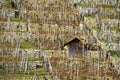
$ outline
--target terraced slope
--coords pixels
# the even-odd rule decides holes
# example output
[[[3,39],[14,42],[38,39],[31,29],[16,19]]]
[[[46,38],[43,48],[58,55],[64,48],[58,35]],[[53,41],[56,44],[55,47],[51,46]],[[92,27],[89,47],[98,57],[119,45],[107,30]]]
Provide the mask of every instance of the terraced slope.
[[[76,64],[78,69],[84,73],[82,75],[80,72],[80,79],[86,76],[84,75],[87,74],[87,76],[91,76],[95,77],[98,73],[97,71],[102,64],[103,68],[104,68],[108,67],[104,64],[108,64],[112,62],[115,66],[116,66],[114,70],[113,68],[114,74],[110,70],[106,69],[108,73],[101,69],[101,76],[99,77],[104,77],[105,73],[108,77],[112,77],[118,75],[119,71],[118,66],[119,68],[119,64],[115,63],[115,61],[113,61],[107,62],[103,59],[107,52],[110,56],[110,58],[115,59],[111,56],[114,56],[118,60],[120,56],[119,57],[120,47],[120,1],[118,0],[109,0],[108,2],[104,2],[100,0],[81,0],[81,2],[76,0],[28,0],[30,1],[24,0],[2,0],[0,4],[0,60],[1,64],[6,64],[4,67],[5,67],[2,72],[7,72],[7,61],[10,64],[16,60],[16,64],[19,64],[16,66],[20,67],[20,62],[24,62],[23,56],[24,52],[30,54],[29,58],[25,57],[25,60],[29,62],[31,64],[28,66],[34,65],[35,61],[40,61],[37,63],[41,63],[43,61],[40,57],[40,53],[42,53],[44,50],[49,57],[49,53],[55,53],[51,58],[50,56],[51,64],[53,67],[53,75],[57,74],[60,78],[64,72],[66,72],[64,77],[67,77],[73,80],[75,76],[72,76],[72,74],[79,74],[74,72],[78,71],[77,70],[71,68],[75,68],[75,66],[71,66],[72,60],[70,64],[68,59],[61,58],[62,54],[57,54],[57,53],[64,53],[64,51],[62,52],[61,49],[62,45],[68,41],[69,41],[75,37],[80,37],[86,40],[86,43],[90,45],[91,47],[95,46],[97,48],[98,52],[98,53],[102,53],[102,58],[98,58],[97,58],[95,64],[94,61],[94,56],[90,61],[92,62],[87,62],[90,55],[88,53],[88,55],[85,59],[79,60],[80,64]],[[23,68],[20,73],[20,74],[24,74],[24,72],[26,72],[25,74],[35,75],[38,74],[39,76],[48,75],[48,74],[45,70],[45,66],[40,69],[30,68],[30,72],[27,73],[23,66],[22,65]],[[12,73],[19,71],[17,67],[14,68],[12,67],[15,71]],[[97,69],[92,71],[87,71],[93,68],[93,67]],[[69,69],[65,66],[61,66],[67,64],[69,67]],[[32,70],[32,69],[36,70],[34,74]],[[92,54],[96,56],[93,52],[91,52]],[[87,67],[87,65],[91,66],[92,67]],[[55,50],[59,50],[57,51],[55,52]],[[99,55],[97,55],[97,57],[99,57]],[[64,71],[63,70],[64,67],[65,67]],[[40,52],[39,51],[35,50],[40,50]],[[11,56],[11,58],[8,57]],[[55,61],[58,60],[58,62]],[[49,50],[48,52],[46,51]],[[73,63],[74,65],[74,60]],[[57,66],[54,65],[56,64]],[[80,65],[82,64],[83,66]],[[58,74],[56,73],[59,72]]]

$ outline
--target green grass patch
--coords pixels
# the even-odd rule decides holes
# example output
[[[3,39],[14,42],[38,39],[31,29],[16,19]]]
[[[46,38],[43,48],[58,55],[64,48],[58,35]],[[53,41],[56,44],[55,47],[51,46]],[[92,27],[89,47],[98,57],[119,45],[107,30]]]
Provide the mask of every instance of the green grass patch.
[[[45,69],[44,68],[40,68],[36,70],[39,74],[40,75],[46,75],[47,73]]]
[[[35,47],[33,45],[28,42],[24,42],[20,44],[20,48],[25,49],[33,49]]]
[[[84,4],[78,3],[77,5],[82,7],[86,7],[86,5]]]
[[[103,8],[113,8],[113,6],[111,5],[102,5]]]
[[[43,59],[37,58],[29,58],[28,61],[41,61]]]
[[[119,51],[110,51],[112,50],[108,51],[111,55],[113,57],[120,57]]]
[[[94,18],[95,18],[95,15],[91,15],[85,14],[85,17]]]
[[[20,22],[22,20],[19,16],[18,18],[12,18],[11,21],[14,22]]]
[[[115,53],[111,54],[112,57],[120,57],[120,55]]]

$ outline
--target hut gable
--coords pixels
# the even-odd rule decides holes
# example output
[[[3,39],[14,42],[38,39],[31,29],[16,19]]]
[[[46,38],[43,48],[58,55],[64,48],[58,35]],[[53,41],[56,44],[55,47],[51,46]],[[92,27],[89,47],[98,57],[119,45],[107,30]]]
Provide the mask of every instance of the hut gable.
[[[69,58],[71,58],[75,57],[76,54],[77,56],[81,54],[82,54],[83,50],[84,40],[82,39],[74,38],[74,39],[70,41],[65,44],[64,43],[64,48],[68,51],[65,53],[67,53]]]
[[[83,45],[84,43],[83,44],[83,39],[74,38],[74,39],[70,41],[63,45],[66,46],[72,46],[77,44],[78,46],[78,44]]]

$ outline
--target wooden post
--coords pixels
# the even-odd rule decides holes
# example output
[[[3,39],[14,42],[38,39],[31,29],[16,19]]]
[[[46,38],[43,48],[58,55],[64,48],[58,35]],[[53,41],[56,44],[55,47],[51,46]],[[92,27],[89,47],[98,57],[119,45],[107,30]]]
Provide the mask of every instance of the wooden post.
[[[95,59],[93,57],[92,61],[93,59],[92,64],[93,69],[92,70],[94,74],[96,74],[95,70],[96,71],[94,64],[95,66]]]
[[[28,65],[28,56],[26,56],[25,59],[25,67],[24,74],[28,72],[29,74]]]
[[[25,63],[25,51],[22,50],[22,59],[21,64],[19,68],[19,71],[21,71]]]
[[[50,73],[54,73],[53,72],[51,64],[49,57],[48,58],[49,69]]]

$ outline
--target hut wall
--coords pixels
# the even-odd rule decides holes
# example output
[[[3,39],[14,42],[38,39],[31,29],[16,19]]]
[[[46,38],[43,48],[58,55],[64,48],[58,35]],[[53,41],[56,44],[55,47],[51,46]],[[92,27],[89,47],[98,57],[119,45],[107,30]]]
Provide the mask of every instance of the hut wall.
[[[75,55],[79,55],[82,54],[83,50],[83,46],[81,45],[76,45],[72,46],[69,46],[68,51],[68,57],[71,58],[75,57]]]

